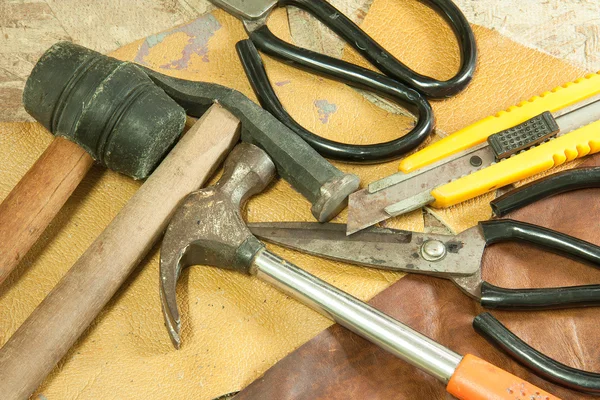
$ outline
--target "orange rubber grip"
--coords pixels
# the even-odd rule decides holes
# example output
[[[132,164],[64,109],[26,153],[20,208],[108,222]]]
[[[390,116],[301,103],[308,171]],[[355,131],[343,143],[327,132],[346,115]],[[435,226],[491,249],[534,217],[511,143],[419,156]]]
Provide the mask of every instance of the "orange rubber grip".
[[[447,386],[447,392],[459,399],[464,400],[513,400],[517,399],[528,400],[532,399],[539,400],[560,400],[559,398],[546,392],[527,382],[475,356],[467,354],[458,366],[450,380]]]

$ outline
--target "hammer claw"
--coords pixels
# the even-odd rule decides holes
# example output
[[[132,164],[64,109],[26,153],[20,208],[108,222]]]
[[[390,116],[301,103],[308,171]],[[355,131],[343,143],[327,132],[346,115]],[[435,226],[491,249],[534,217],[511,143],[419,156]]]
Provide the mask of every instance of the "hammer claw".
[[[181,322],[176,297],[176,286],[183,269],[189,266],[202,263],[202,259],[194,256],[195,242],[201,240],[204,230],[199,226],[201,219],[195,217],[206,212],[202,205],[211,205],[216,193],[213,187],[194,192],[188,195],[174,214],[164,236],[160,257],[160,292],[162,307],[166,325],[173,344],[177,350],[180,346],[180,336]],[[208,203],[202,200],[207,199]]]
[[[165,235],[161,249],[160,266],[160,293],[162,308],[167,328],[173,344],[177,350],[180,346],[180,333],[181,323],[176,298],[176,285],[182,270],[188,265],[182,264],[182,259],[188,246],[181,246],[185,243],[191,243],[196,238],[189,236],[174,235],[169,232],[180,232],[193,233],[194,231],[189,229],[189,225],[194,222],[188,218],[189,211],[196,200],[198,191],[187,197],[173,217]]]
[[[169,289],[165,280],[161,281],[160,295],[166,326],[173,344],[176,349],[180,349],[180,332],[181,324],[178,310],[176,302],[176,297],[173,289]]]
[[[273,178],[275,173],[275,166],[266,153],[254,145],[244,143],[237,145],[225,161],[223,174],[216,185],[191,193],[176,211],[165,233],[161,249],[160,266],[160,289],[162,306],[167,328],[174,346],[179,349],[181,323],[176,298],[176,285],[182,270],[189,265],[209,265],[248,273],[255,255],[264,248],[263,244],[251,234],[240,214],[240,206],[250,196],[263,190]]]

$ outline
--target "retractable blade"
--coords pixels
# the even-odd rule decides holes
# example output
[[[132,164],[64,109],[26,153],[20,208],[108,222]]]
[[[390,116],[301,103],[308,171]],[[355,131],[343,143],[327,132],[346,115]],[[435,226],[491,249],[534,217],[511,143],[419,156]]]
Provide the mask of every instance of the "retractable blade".
[[[469,229],[458,235],[429,234],[374,227],[351,236],[346,236],[346,226],[342,224],[329,223],[279,222],[247,223],[252,233],[262,240],[310,254],[339,261],[381,269],[409,272],[431,275],[450,279],[471,276],[478,272],[485,243],[479,228]]]
[[[442,185],[485,168],[526,149],[544,142],[551,138],[565,135],[600,119],[600,94],[596,94],[569,106],[551,113],[547,111],[528,120],[514,127],[489,136],[487,141],[448,157],[435,163],[410,173],[398,173],[372,183],[365,189],[353,193],[349,198],[349,207],[347,233],[349,235],[383,220],[415,210],[434,202],[433,190]]]

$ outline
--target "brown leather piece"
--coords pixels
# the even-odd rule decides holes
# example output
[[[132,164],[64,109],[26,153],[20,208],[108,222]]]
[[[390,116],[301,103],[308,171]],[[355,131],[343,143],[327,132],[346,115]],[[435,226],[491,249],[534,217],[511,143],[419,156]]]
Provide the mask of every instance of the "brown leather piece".
[[[407,399],[444,399],[450,397],[440,382],[339,326],[334,325],[283,359],[238,395],[235,400],[268,399]],[[552,384],[532,374],[487,343],[472,328],[473,318],[485,310],[476,302],[464,294],[449,281],[426,276],[408,275],[375,297],[370,304],[457,352],[463,354],[472,353],[564,399],[591,399],[595,397],[568,390]],[[598,345],[598,308],[532,312],[492,312],[495,317],[527,343],[556,360],[576,368],[600,373],[600,349]],[[600,270],[523,243],[503,243],[492,245],[485,250],[482,268],[484,279],[496,285],[508,288],[551,287],[600,283]],[[600,219],[600,189],[586,189],[549,198],[512,213],[508,217],[557,230],[600,245],[599,223]],[[582,166],[600,166],[600,154],[586,161]]]

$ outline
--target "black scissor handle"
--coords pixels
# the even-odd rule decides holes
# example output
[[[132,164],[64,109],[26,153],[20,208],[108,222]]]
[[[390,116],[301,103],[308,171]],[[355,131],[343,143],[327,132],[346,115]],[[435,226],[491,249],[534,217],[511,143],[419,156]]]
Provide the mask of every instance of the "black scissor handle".
[[[600,188],[600,167],[583,167],[560,172],[548,176],[539,180],[530,183],[509,192],[492,201],[490,204],[496,216],[503,216],[510,212],[533,203],[544,198],[574,190],[592,188]]]
[[[600,285],[589,285],[557,288],[535,289],[503,289],[483,281],[481,288],[481,303],[483,307],[492,309],[533,310],[595,306],[600,306]],[[506,219],[483,221],[480,225],[486,244],[491,244],[499,242],[519,240],[542,246],[552,252],[586,261],[600,267],[600,247],[593,244],[553,230],[522,222]]]
[[[483,313],[474,318],[473,326],[476,331],[493,345],[507,354],[518,362],[531,370],[539,376],[549,381],[571,389],[587,393],[600,394],[600,374],[581,370],[565,365],[545,355],[531,347],[515,335],[489,313]]]
[[[433,112],[427,100],[419,93],[388,77],[356,65],[283,42],[271,33],[265,25],[251,33],[252,41],[242,40],[236,44],[236,49],[249,80],[262,106],[301,137],[323,156],[332,159],[361,163],[380,162],[396,159],[419,146],[430,134],[434,125]],[[397,102],[418,118],[416,124],[410,132],[398,139],[389,142],[369,145],[358,145],[346,144],[325,139],[307,130],[300,125],[287,113],[277,97],[266,74],[261,58],[254,44],[262,43],[262,50],[271,55],[270,48],[276,48],[279,52],[284,51],[286,55],[284,59],[296,66],[305,67],[352,86],[378,94]]]
[[[458,41],[460,51],[461,65],[457,74],[452,78],[446,81],[440,81],[417,73],[397,59],[374,40],[357,25],[326,1],[320,0],[279,0],[278,5],[282,7],[287,6],[294,6],[305,10],[317,18],[341,37],[377,68],[391,78],[419,91],[429,98],[443,98],[453,96],[466,87],[471,80],[474,72],[477,54],[475,39],[470,25],[458,7],[451,0],[421,0],[443,17],[452,29]],[[265,51],[260,43],[256,43],[260,50]],[[277,55],[285,58],[285,52]],[[264,39],[269,39],[265,35]]]

